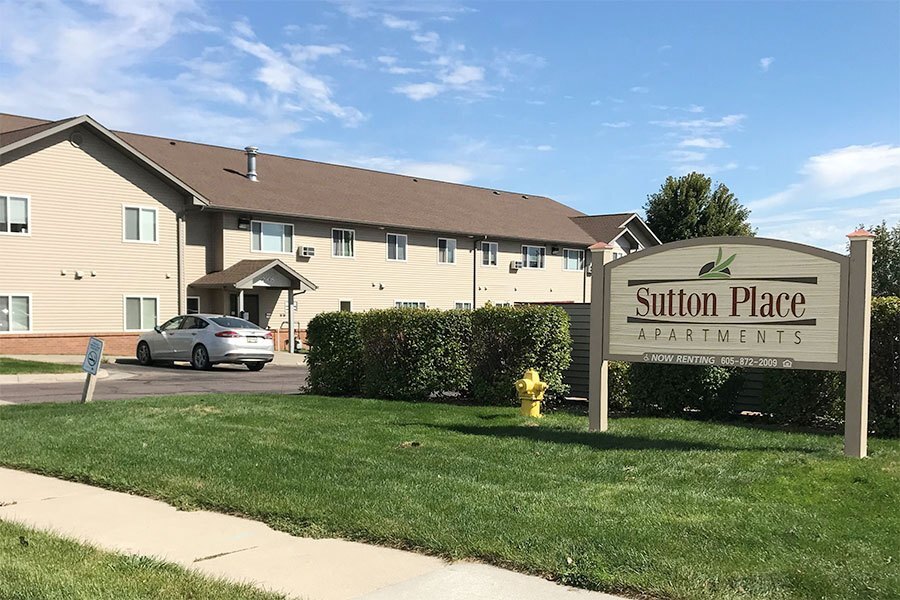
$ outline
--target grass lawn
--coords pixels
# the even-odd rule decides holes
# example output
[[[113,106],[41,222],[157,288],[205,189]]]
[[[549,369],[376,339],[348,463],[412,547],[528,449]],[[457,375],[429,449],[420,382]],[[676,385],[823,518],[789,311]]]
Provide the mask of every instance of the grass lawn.
[[[614,419],[608,434],[588,434],[586,417],[557,413],[535,425],[517,416],[516,409],[312,397],[236,396],[174,397],[82,405],[7,406],[0,410],[0,464],[156,497],[185,508],[200,507],[250,516],[297,535],[333,535],[460,558],[471,557],[584,587],[669,598],[714,599],[747,598],[884,599],[900,597],[900,441],[872,440],[867,461],[842,457],[840,436],[788,433],[737,426],[664,419]]]
[[[109,553],[59,537],[36,531],[14,524],[0,521],[0,598],[11,600],[204,600],[212,598],[219,600],[276,600],[284,597],[259,591],[247,586],[230,584],[192,573],[176,565],[144,557]],[[20,538],[25,538],[27,545],[21,543]]]
[[[17,374],[52,374],[78,372],[82,371],[81,364],[75,364],[51,363],[46,362],[16,359],[4,357],[0,357],[0,375]]]

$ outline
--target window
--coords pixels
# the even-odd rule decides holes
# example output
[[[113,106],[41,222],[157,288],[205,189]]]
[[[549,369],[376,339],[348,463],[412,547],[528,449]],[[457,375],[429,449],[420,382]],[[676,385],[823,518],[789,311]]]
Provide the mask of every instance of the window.
[[[347,229],[332,229],[332,257],[351,258],[355,256],[355,231]]]
[[[407,261],[407,235],[403,234],[397,234],[389,233],[386,235],[387,245],[387,259],[393,261]]]
[[[498,262],[498,242],[483,242],[481,243],[482,255],[482,266],[497,266]]]
[[[181,330],[192,329],[203,329],[208,326],[208,322],[203,319],[198,317],[188,316],[184,320],[181,326]]]
[[[398,300],[394,302],[396,308],[426,308],[426,301],[412,301]]]
[[[341,307],[339,308],[340,312],[352,312],[352,301],[350,300],[341,300],[339,306]]]
[[[186,314],[196,314],[200,312],[200,298],[195,296],[188,296],[186,299]]]
[[[582,271],[584,268],[584,250],[564,249],[564,254],[563,258],[564,270],[571,271]]]
[[[543,269],[545,265],[545,258],[546,248],[536,246],[522,245],[522,258],[523,268],[538,269]]]
[[[136,242],[153,243],[157,242],[157,208],[134,207],[124,206],[124,240]]]
[[[28,197],[0,196],[0,233],[5,233],[25,235],[29,235],[30,213],[30,205]]]
[[[613,252],[613,260],[620,258],[625,255],[621,252]]]
[[[251,250],[255,252],[286,253],[292,253],[293,249],[293,225],[289,224],[260,221],[251,221],[251,233],[252,243]]]
[[[125,331],[133,331],[150,330],[156,326],[158,317],[158,298],[154,297],[125,297]]]
[[[20,295],[6,294],[0,294],[0,333],[9,332],[29,332],[31,329],[31,317],[30,310],[31,296],[24,294]]]
[[[455,304],[455,309],[460,310],[471,310],[472,308],[472,304],[471,302],[461,301],[463,302],[457,301]]]
[[[438,262],[442,264],[456,264],[456,239],[438,238]]]
[[[182,323],[186,320],[185,317],[178,316],[169,320],[159,327],[161,331],[169,332],[177,330],[181,327]]]

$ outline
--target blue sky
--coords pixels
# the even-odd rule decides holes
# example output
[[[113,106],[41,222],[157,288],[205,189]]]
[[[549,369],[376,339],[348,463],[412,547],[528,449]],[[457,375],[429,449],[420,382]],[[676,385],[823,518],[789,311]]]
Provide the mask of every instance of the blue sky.
[[[667,2],[531,2],[157,2],[94,0],[87,2],[0,2],[0,107],[2,111],[51,118],[87,113],[113,128],[238,147],[253,144],[269,152],[551,196],[590,214],[639,209],[667,176],[698,169],[727,184],[753,211],[751,220],[761,233],[839,250],[858,222],[900,221],[900,2]]]

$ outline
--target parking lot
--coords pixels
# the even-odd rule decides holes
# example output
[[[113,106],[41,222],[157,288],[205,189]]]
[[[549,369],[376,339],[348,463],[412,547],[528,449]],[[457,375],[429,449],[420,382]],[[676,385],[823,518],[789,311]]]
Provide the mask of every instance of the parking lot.
[[[207,371],[196,371],[184,362],[169,366],[142,367],[133,361],[121,359],[117,362],[104,365],[110,376],[97,381],[94,396],[94,400],[114,400],[140,397],[178,394],[235,393],[259,393],[296,394],[305,382],[307,371],[305,365],[280,365],[270,364],[260,372],[251,372],[242,366],[218,365]],[[60,383],[6,384],[0,386],[0,399],[3,403],[22,404],[49,402],[78,402],[81,397],[83,383],[79,381]]]

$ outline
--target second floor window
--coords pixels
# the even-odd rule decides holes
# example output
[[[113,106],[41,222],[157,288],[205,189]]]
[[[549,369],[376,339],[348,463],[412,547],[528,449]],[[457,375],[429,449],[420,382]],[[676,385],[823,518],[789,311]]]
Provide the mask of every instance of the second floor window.
[[[482,256],[482,266],[497,266],[498,262],[498,242],[481,242]]]
[[[126,206],[124,209],[124,239],[128,241],[150,243],[154,243],[158,241],[157,227],[157,208]]]
[[[252,250],[256,252],[289,253],[293,252],[293,225],[289,224],[260,221],[251,221]]]
[[[444,264],[456,264],[455,254],[456,255],[456,239],[438,238],[438,262]]]
[[[522,262],[524,268],[537,269],[543,269],[545,265],[545,255],[546,251],[545,247],[522,245]]]
[[[403,234],[398,234],[388,233],[386,237],[387,245],[387,259],[394,261],[406,261],[407,253],[407,235]]]
[[[582,271],[584,268],[584,250],[564,249],[564,270],[571,271]]]
[[[0,196],[0,233],[8,233],[26,235],[29,233],[29,199],[25,197],[5,196]]]
[[[337,257],[350,258],[355,256],[355,234],[354,230],[344,229],[332,229],[332,256]]]

